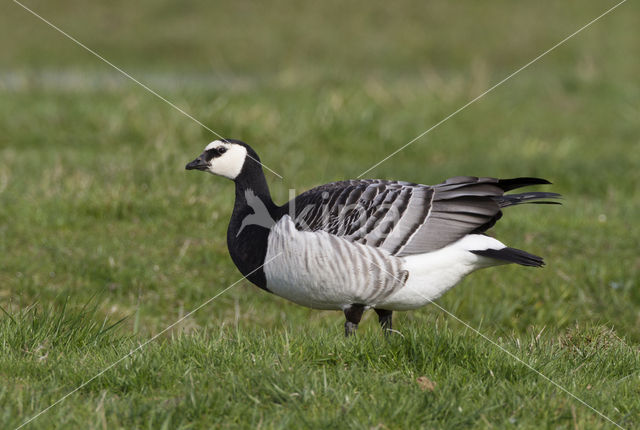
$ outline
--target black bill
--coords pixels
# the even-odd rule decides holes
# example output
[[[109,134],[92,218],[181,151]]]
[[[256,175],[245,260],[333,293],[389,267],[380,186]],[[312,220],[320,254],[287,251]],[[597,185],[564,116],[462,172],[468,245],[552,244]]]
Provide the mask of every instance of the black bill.
[[[209,167],[209,163],[200,157],[197,158],[186,165],[186,170],[205,170]]]

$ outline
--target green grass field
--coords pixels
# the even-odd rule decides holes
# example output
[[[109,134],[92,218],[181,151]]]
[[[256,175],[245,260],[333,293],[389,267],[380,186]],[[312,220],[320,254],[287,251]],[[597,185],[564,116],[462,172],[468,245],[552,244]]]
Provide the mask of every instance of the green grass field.
[[[544,189],[564,194],[563,207],[530,205],[510,209],[492,232],[507,244],[546,257],[546,268],[500,267],[472,274],[437,303],[496,343],[499,348],[435,306],[395,315],[394,325],[402,334],[385,340],[372,313],[366,315],[356,338],[344,339],[342,314],[301,308],[242,282],[51,408],[24,428],[212,428],[531,428],[592,429],[616,428],[590,406],[628,430],[640,426],[640,187],[640,68],[640,5],[629,1],[366,175],[434,184],[455,175],[545,177],[555,184]],[[242,277],[227,254],[225,233],[233,202],[233,183],[183,169],[215,136],[8,0],[0,8],[0,428],[16,428]],[[307,4],[285,0],[256,4],[245,2],[98,2],[24,0],[27,5],[224,136],[250,142],[267,165],[285,178],[267,174],[275,201],[286,202],[291,188],[298,192],[334,180],[353,178],[615,4],[611,1],[565,2],[322,2]],[[585,402],[586,406],[500,349],[510,352]]]

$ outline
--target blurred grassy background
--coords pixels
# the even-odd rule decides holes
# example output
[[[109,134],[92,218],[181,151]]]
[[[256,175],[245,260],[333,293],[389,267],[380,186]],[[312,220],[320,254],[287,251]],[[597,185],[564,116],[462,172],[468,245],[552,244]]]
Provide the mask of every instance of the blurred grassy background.
[[[608,1],[528,2],[336,2],[234,2],[176,1],[50,2],[30,0],[23,3],[155,90],[222,135],[247,141],[258,151],[263,162],[285,178],[267,174],[276,202],[285,202],[291,187],[299,191],[330,181],[353,178],[614,4]],[[184,166],[215,136],[132,82],[12,2],[0,4],[0,306],[14,314],[36,303],[59,309],[65,301],[77,309],[92,299],[99,303],[95,319],[128,317],[120,327],[122,335],[146,339],[241,277],[226,253],[225,230],[233,203],[233,184],[220,178],[184,172]],[[565,195],[564,207],[520,207],[509,210],[494,231],[506,243],[545,257],[549,266],[542,270],[504,267],[473,274],[438,302],[446,309],[495,338],[503,336],[525,337],[544,328],[549,340],[590,323],[610,327],[636,349],[640,336],[639,272],[640,106],[639,5],[630,1],[368,174],[367,176],[435,184],[453,175],[540,176],[555,182],[550,189]],[[340,336],[343,319],[338,313],[307,310],[260,291],[245,281],[182,324],[183,330],[217,330],[222,325],[244,330],[290,331],[294,338],[325,332]],[[395,317],[398,330],[420,331],[447,317],[433,306]],[[371,316],[362,324],[366,336],[378,336]],[[465,329],[451,321],[454,334]]]

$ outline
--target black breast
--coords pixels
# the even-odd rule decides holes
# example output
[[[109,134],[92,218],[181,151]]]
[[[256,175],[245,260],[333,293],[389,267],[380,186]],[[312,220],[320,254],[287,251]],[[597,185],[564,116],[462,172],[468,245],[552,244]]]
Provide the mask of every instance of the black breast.
[[[269,229],[258,225],[245,225],[243,228],[241,224],[244,214],[233,213],[227,233],[227,242],[230,255],[234,263],[242,274],[251,282],[261,288],[268,291],[266,287],[266,278],[263,267],[267,251]]]

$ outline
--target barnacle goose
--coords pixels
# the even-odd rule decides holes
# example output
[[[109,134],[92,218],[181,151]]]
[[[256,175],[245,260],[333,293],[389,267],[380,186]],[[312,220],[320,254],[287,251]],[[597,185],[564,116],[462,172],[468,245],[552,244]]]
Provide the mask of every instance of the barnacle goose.
[[[364,311],[370,308],[375,310],[384,329],[392,330],[392,311],[420,308],[437,298],[460,281],[466,275],[478,269],[508,263],[539,267],[544,264],[542,258],[508,246],[484,233],[502,217],[502,208],[524,203],[555,203],[541,199],[558,198],[560,194],[544,192],[509,194],[504,192],[531,185],[550,184],[545,179],[527,177],[508,179],[455,177],[433,186],[391,180],[350,180],[326,184],[304,192],[286,204],[279,206],[273,202],[258,156],[250,146],[238,140],[224,139],[209,143],[202,154],[185,166],[187,170],[195,169],[226,177],[235,182],[235,203],[227,233],[227,243],[231,258],[242,274],[258,287],[301,305],[318,309],[342,310],[346,316],[345,335],[354,333]]]

